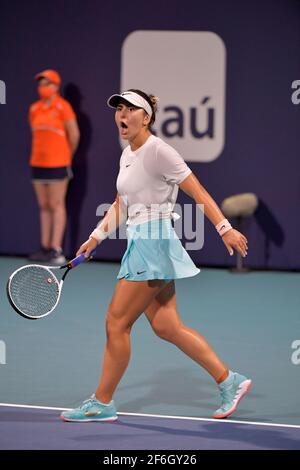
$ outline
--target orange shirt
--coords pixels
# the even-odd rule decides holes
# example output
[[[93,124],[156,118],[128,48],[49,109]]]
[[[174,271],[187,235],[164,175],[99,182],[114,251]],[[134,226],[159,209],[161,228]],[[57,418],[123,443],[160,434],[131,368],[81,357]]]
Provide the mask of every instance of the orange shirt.
[[[32,149],[30,161],[30,166],[54,168],[71,165],[71,151],[67,137],[64,121],[75,119],[75,114],[70,104],[60,96],[56,96],[48,108],[44,101],[40,100],[32,104],[29,111],[29,120],[32,131]]]

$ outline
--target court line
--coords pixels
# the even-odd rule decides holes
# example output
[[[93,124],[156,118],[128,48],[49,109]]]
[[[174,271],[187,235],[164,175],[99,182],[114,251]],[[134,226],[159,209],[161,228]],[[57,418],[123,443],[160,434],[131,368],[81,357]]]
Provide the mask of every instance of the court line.
[[[222,419],[205,418],[195,417],[172,416],[170,415],[146,414],[142,413],[118,412],[117,414],[121,416],[131,416],[153,418],[185,420],[199,421],[204,422],[208,422],[228,424],[239,424],[259,426],[279,427],[300,429],[300,425],[295,425],[274,423],[258,422],[236,420],[228,419],[230,420]],[[26,405],[18,404],[0,403],[0,406],[5,407],[19,408],[36,409],[47,410],[62,411],[66,411],[71,409],[69,408],[54,407],[46,406]]]

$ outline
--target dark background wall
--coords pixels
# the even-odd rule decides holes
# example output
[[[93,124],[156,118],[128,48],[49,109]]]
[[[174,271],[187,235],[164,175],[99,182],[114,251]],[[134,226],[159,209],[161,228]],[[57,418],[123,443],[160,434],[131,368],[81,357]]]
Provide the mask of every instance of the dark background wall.
[[[30,146],[30,132],[27,123],[28,107],[36,98],[33,74],[46,68],[56,68],[63,75],[63,91],[76,110],[81,128],[82,140],[74,162],[75,177],[71,185],[68,199],[69,219],[66,241],[66,252],[71,255],[77,246],[84,241],[97,221],[96,208],[100,203],[114,200],[120,148],[111,110],[105,106],[107,97],[120,89],[120,60],[122,43],[129,33],[136,30],[214,31],[223,39],[227,51],[225,148],[220,158],[210,163],[190,163],[190,167],[219,203],[228,195],[248,191],[256,192],[261,202],[257,215],[246,223],[245,230],[250,246],[247,264],[253,267],[300,269],[299,228],[299,208],[300,196],[299,129],[300,105],[293,105],[291,99],[293,81],[300,78],[300,2],[296,0],[235,1],[231,0],[159,1],[102,2],[94,0],[39,1],[28,0],[1,3],[0,28],[0,79],[6,82],[8,103],[0,106],[0,228],[0,252],[4,254],[25,254],[35,249],[39,241],[38,212],[30,180],[28,161]],[[209,265],[229,265],[234,262],[227,253],[210,223],[206,223],[204,249],[190,254],[197,263]],[[98,258],[119,260],[125,248],[125,241],[108,240],[99,250]],[[188,203],[188,198],[181,194],[178,201]]]

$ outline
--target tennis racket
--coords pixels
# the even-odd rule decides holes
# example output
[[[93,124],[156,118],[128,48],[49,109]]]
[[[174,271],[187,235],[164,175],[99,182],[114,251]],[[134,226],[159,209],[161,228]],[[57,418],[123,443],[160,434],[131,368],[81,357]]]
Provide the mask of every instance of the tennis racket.
[[[11,305],[16,312],[25,318],[33,320],[45,317],[54,311],[59,302],[64,281],[69,271],[88,259],[84,256],[84,252],[67,263],[61,266],[46,266],[34,264],[23,266],[12,273],[7,283],[7,293],[8,299]],[[66,269],[60,281],[52,271]],[[95,254],[96,250],[91,253],[91,257]]]

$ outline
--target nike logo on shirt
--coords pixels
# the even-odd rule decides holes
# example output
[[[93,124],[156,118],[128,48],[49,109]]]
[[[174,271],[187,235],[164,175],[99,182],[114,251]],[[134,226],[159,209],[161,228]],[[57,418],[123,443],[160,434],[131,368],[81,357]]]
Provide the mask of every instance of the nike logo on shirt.
[[[140,272],[138,271],[137,273],[138,275],[146,272],[146,270]]]

